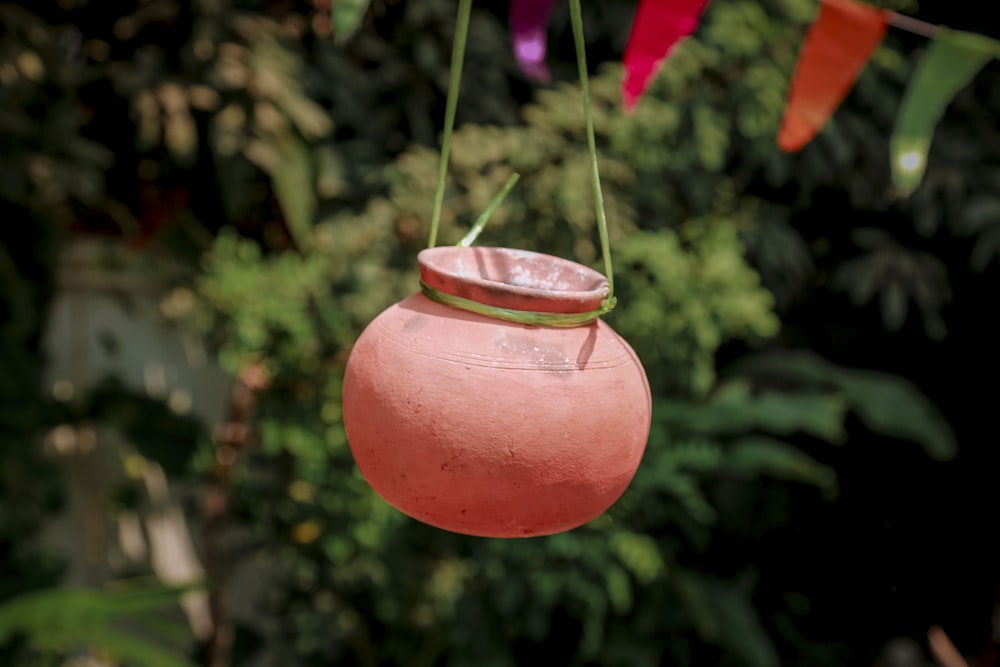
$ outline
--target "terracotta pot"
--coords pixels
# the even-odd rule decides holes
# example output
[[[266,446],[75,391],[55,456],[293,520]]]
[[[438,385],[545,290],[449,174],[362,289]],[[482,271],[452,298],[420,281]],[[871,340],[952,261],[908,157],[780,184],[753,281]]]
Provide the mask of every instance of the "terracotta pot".
[[[477,536],[504,537],[547,535],[572,529],[600,515],[618,499],[632,480],[646,446],[651,421],[651,400],[645,372],[631,347],[600,319],[570,328],[532,326],[504,321],[442,304],[418,292],[385,310],[364,331],[349,356],[343,391],[344,421],[352,452],[365,479],[386,501],[409,516],[439,528]],[[598,309],[609,288],[603,275],[577,263],[544,254],[501,248],[473,247],[439,247],[422,251],[418,258],[422,282],[441,292],[501,308],[558,313],[584,313]]]

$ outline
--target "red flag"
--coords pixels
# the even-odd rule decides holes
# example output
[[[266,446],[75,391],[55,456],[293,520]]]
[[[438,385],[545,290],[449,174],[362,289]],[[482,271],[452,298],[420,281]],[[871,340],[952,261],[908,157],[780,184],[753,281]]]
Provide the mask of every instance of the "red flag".
[[[632,112],[653,76],[678,42],[693,33],[708,0],[640,0],[624,55],[625,75],[622,86],[623,99],[626,112]]]
[[[845,97],[885,35],[891,13],[849,0],[823,0],[818,17],[810,28],[800,55],[790,89],[788,102],[777,140],[780,149],[791,152],[798,151],[819,132]]]

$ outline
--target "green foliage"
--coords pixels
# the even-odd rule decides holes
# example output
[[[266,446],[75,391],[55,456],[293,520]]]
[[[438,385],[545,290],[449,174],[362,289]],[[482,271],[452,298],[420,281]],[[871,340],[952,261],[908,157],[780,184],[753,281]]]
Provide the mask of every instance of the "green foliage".
[[[156,583],[138,583],[132,582],[104,590],[57,588],[40,590],[3,602],[0,606],[0,646],[16,636],[24,636],[42,654],[57,655],[70,653],[84,648],[139,667],[193,667],[193,663],[163,646],[160,641],[174,625],[166,619],[157,618],[153,626],[158,637],[146,639],[127,628],[121,628],[120,623],[126,618],[133,623],[152,621],[144,616],[149,612],[173,605],[188,588],[169,587]],[[177,624],[172,634],[184,637],[187,628]]]
[[[168,475],[177,476],[185,474],[190,468],[191,461],[203,432],[203,425],[191,416],[179,416],[162,401],[138,394],[125,388],[117,380],[109,379],[89,392],[72,406],[72,410],[98,423],[111,424],[118,428],[141,455],[160,464]]]
[[[302,253],[266,253],[255,243],[222,233],[213,246],[197,289],[228,366],[235,370],[252,358],[265,360],[276,384],[260,404],[261,450],[238,482],[238,506],[260,537],[283,536],[266,549],[280,585],[272,604],[290,653],[303,665],[343,661],[364,664],[520,664],[540,650],[557,653],[561,664],[693,664],[693,655],[712,646],[722,665],[779,665],[779,648],[762,628],[751,564],[738,583],[686,565],[708,551],[719,514],[715,486],[733,480],[807,485],[832,498],[838,489],[834,470],[796,444],[804,437],[842,444],[848,414],[857,414],[876,432],[899,436],[904,415],[882,411],[883,419],[866,419],[862,385],[820,384],[801,392],[778,391],[747,375],[716,384],[714,355],[726,341],[758,342],[778,332],[772,298],[744,257],[744,242],[771,220],[769,230],[788,239],[777,275],[803,271],[801,236],[786,224],[792,210],[745,194],[762,172],[783,187],[794,177],[790,159],[772,147],[800,29],[766,3],[732,2],[713,8],[699,37],[685,44],[633,118],[618,114],[619,70],[606,66],[591,82],[620,305],[608,319],[635,346],[650,372],[657,414],[646,457],[629,491],[608,514],[571,533],[530,541],[479,540],[443,533],[404,518],[372,494],[352,463],[340,420],[340,375],[351,340],[381,309],[416,288],[412,256],[424,245],[438,158],[436,151],[414,145],[385,170],[388,190],[356,212],[321,204],[310,242],[297,244]],[[514,171],[522,178],[481,236],[479,242],[551,252],[597,266],[599,252],[587,174],[580,95],[573,85],[556,84],[524,109],[520,125],[463,124],[455,133],[441,241],[454,244]],[[816,170],[795,179],[811,189],[831,184],[837,172]],[[798,21],[808,20],[807,3],[785,2]],[[891,378],[871,376],[880,387],[895,387]],[[766,44],[774,59],[759,58]]]
[[[1000,198],[987,195],[975,198],[964,210],[961,219],[956,222],[956,227],[963,236],[972,236],[976,238],[970,257],[970,265],[973,270],[980,272],[984,271],[996,258],[1000,257]]]
[[[731,220],[707,218],[684,223],[679,230],[638,231],[622,241],[617,257],[619,264],[628,267],[620,282],[619,297],[625,305],[615,319],[617,328],[631,343],[645,363],[664,370],[650,381],[658,393],[703,394],[714,384],[715,352],[725,342],[732,339],[752,339],[774,336],[779,324],[771,311],[772,296],[760,287],[758,275],[742,259],[737,227]]]
[[[750,479],[764,475],[784,480],[814,485],[822,489],[830,495],[835,495],[837,488],[836,474],[832,467],[821,464],[792,445],[772,438],[757,436],[748,436],[733,441],[726,462],[725,471],[730,474]]]
[[[104,186],[103,171],[111,165],[112,155],[103,145],[84,136],[82,130],[87,115],[76,101],[76,91],[87,83],[88,72],[78,61],[65,58],[64,45],[74,38],[71,26],[53,26],[17,3],[3,3],[0,7],[0,22],[5,28],[0,50],[0,150],[5,157],[0,163],[0,201],[17,204],[25,213],[44,214],[64,224],[72,221],[74,202],[95,203],[101,199]]]
[[[930,253],[905,248],[884,231],[870,228],[855,229],[852,236],[855,244],[866,250],[866,254],[843,263],[834,275],[834,285],[847,292],[852,302],[860,306],[877,298],[886,328],[893,332],[899,331],[906,321],[909,301],[913,300],[922,316],[926,333],[934,339],[944,338],[946,331],[940,311],[951,297],[945,265]]]
[[[772,392],[753,393],[745,380],[729,380],[717,386],[709,400],[697,403],[677,401],[664,405],[657,413],[657,418],[690,432],[699,434],[712,433],[730,434],[744,431],[765,430],[774,434],[787,436],[796,433],[806,433],[831,442],[842,442],[846,434],[842,426],[847,406],[843,399],[827,392],[798,393]]]
[[[337,40],[341,43],[349,39],[358,27],[368,8],[371,0],[348,0],[334,3],[331,12],[331,20],[333,32]]]
[[[809,352],[779,352],[750,358],[740,363],[740,367],[768,382],[786,386],[790,384],[807,391],[834,389],[865,426],[874,432],[919,444],[931,458],[938,460],[947,460],[955,456],[957,448],[953,431],[934,405],[907,380],[896,376],[866,370],[837,367]]]
[[[772,497],[782,488],[833,498],[838,479],[822,455],[827,444],[852,446],[852,417],[873,433],[914,442],[938,460],[954,454],[954,438],[935,408],[900,378],[841,368],[814,357],[767,353],[717,378],[716,357],[727,342],[753,348],[779,334],[778,311],[809,290],[843,290],[858,304],[879,300],[887,326],[902,328],[914,303],[931,335],[940,335],[949,277],[942,263],[907,239],[856,233],[848,256],[819,271],[826,222],[851,228],[877,225],[852,211],[914,222],[919,237],[943,229],[970,236],[972,265],[985,270],[1000,249],[996,218],[993,120],[972,113],[973,137],[945,124],[923,188],[905,203],[886,198],[888,132],[909,63],[891,44],[880,51],[847,105],[800,156],[781,155],[773,145],[790,76],[813,0],[735,0],[711,4],[696,36],[682,43],[632,117],[620,114],[618,65],[597,65],[591,91],[620,304],[607,320],[634,345],[648,369],[656,413],[645,460],[626,495],[605,515],[572,533],[523,541],[481,540],[444,533],[403,517],[370,491],[352,461],[342,425],[341,380],[350,344],[379,311],[416,289],[415,255],[425,242],[437,164],[436,138],[453,28],[453,1],[385,3],[333,2],[334,41],[312,33],[302,14],[262,3],[163,3],[159,19],[132,6],[77,2],[71,14],[52,6],[45,20],[22,8],[2,6],[4,26],[0,92],[3,156],[0,162],[2,213],[76,224],[96,218],[132,235],[174,225],[171,242],[197,256],[198,276],[177,289],[194,298],[193,323],[229,372],[261,363],[270,380],[256,407],[254,429],[260,444],[233,469],[232,505],[266,583],[258,608],[274,625],[284,665],[518,665],[547,654],[564,665],[694,665],[769,667],[824,648],[774,620],[796,617],[791,603],[775,603],[754,561],[723,569],[713,542],[726,534],[725,516],[737,505],[760,532],[792,515]],[[549,252],[599,266],[579,89],[562,82],[528,94],[509,53],[504,6],[474,12],[442,229],[442,243],[455,243],[514,171],[522,179],[480,237],[480,242]],[[182,664],[109,622],[123,607],[105,593],[50,590],[0,606],[0,617],[47,648],[63,650],[91,641],[137,664]],[[41,359],[13,352],[34,345],[45,297],[34,277],[46,275],[0,243],[2,302],[14,325],[0,325],[3,394],[0,439],[21,447],[45,419],[36,400],[7,401],[36,380]],[[0,540],[23,539],[44,504],[41,484],[24,487],[41,463],[7,446],[0,447],[0,497],[25,500],[0,503]],[[91,408],[127,427],[155,414],[161,435],[195,441],[191,424],[112,391]],[[617,57],[635,2],[587,3],[589,38]],[[203,471],[215,452],[168,448],[163,442],[138,443],[144,453],[173,469]],[[58,44],[84,42],[88,55],[66,67]],[[576,76],[553,43],[553,72]],[[88,637],[72,634],[82,612]],[[552,33],[566,27],[557,10]],[[956,111],[975,106],[960,95]]]
[[[735,587],[727,582],[699,576],[690,576],[684,579],[680,592],[691,610],[696,630],[701,637],[714,643],[722,643],[733,648],[739,655],[742,664],[764,667],[775,667],[781,664],[774,647],[765,639],[766,635],[759,623],[757,615],[749,604],[745,592],[745,581]]]
[[[320,343],[311,309],[313,303],[329,296],[325,263],[320,255],[302,257],[294,252],[263,258],[260,247],[252,241],[240,238],[229,232],[223,232],[217,238],[199,285],[199,293],[214,309],[227,314],[227,327],[219,333],[224,342],[220,350],[220,359],[227,370],[237,372],[251,360],[265,356],[303,367],[306,372],[318,370]],[[212,321],[205,321],[202,326],[209,327]]]
[[[43,386],[44,360],[40,345],[46,310],[53,290],[53,254],[58,240],[54,230],[35,223],[31,210],[52,201],[22,182],[18,193],[20,206],[4,199],[9,193],[0,193],[0,312],[0,601],[39,587],[54,585],[62,573],[64,558],[39,547],[35,541],[44,520],[60,506],[64,494],[57,468],[42,455],[42,428],[54,421],[50,401]],[[52,664],[34,654],[30,647],[16,642],[0,642],[0,663],[47,667]],[[2,169],[25,160],[38,148],[26,140],[21,150],[4,153],[12,162],[3,162]],[[15,90],[0,86],[0,104],[7,102]],[[6,180],[0,188],[17,185],[16,180]],[[12,32],[19,26],[13,22],[5,26]],[[0,141],[8,148],[8,138],[0,135]]]

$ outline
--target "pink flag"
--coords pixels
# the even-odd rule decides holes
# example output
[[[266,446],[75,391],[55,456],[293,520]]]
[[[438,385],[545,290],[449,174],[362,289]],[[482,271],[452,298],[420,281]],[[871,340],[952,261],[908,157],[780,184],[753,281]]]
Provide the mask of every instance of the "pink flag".
[[[708,0],[640,0],[624,55],[625,75],[622,86],[624,106],[627,113],[632,112],[656,72],[678,42],[693,33]]]
[[[546,62],[546,27],[553,6],[556,0],[511,0],[510,9],[510,20],[514,53],[518,62],[525,74],[531,78],[542,81],[548,81],[550,77]]]

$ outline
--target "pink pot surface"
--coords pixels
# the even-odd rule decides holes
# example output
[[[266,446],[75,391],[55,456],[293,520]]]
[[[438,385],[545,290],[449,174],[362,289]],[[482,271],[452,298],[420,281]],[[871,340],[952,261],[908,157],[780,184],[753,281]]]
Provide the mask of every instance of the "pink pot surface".
[[[600,515],[620,497],[634,476],[649,437],[651,401],[645,372],[631,347],[602,320],[574,328],[535,327],[501,321],[437,303],[418,293],[388,308],[367,327],[350,354],[343,391],[345,427],[355,460],[371,487],[389,503],[411,517],[443,529],[477,536],[514,537],[545,535],[572,529]],[[500,293],[503,307],[554,312],[584,312],[595,309],[608,291],[602,275],[572,262],[531,252],[526,261],[514,261],[522,250],[448,247],[421,252],[421,269],[423,281],[460,296]]]

